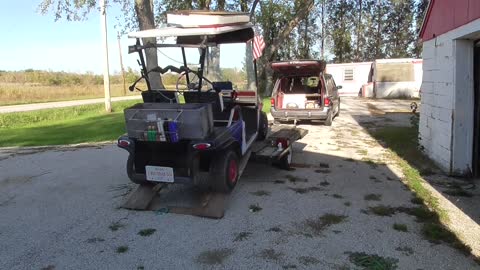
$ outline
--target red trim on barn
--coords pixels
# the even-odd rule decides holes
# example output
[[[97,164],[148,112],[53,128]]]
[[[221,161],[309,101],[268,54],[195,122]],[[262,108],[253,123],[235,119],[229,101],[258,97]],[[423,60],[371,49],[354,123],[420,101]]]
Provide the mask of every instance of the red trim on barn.
[[[458,0],[454,1],[448,0],[431,0],[429,4],[423,24],[419,34],[422,40],[423,41],[427,41],[461,26],[480,18],[480,0]]]

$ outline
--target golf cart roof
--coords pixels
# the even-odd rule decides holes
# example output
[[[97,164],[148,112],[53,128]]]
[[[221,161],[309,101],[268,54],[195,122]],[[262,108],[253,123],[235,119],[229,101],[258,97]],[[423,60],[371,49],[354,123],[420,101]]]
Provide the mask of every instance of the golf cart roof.
[[[177,37],[176,44],[200,44],[211,43],[215,44],[228,43],[243,43],[253,38],[254,34],[253,25],[245,13],[227,12],[183,11],[176,12],[167,14],[167,27],[165,27],[129,33],[129,38],[156,38]]]

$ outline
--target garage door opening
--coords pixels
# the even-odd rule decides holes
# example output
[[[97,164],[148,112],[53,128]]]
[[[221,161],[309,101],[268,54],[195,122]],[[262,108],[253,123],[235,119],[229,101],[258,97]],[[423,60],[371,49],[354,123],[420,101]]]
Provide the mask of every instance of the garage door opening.
[[[475,99],[474,108],[474,139],[473,160],[472,164],[473,174],[476,178],[480,176],[480,40],[475,41],[474,50],[474,95]]]

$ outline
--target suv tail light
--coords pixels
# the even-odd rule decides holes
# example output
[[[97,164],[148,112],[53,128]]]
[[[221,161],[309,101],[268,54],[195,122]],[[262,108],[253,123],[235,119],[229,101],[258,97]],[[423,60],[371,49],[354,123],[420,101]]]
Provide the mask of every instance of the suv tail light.
[[[275,105],[275,98],[271,98],[270,103],[271,101],[271,107],[274,107]]]
[[[329,98],[325,98],[324,101],[324,106],[330,106],[331,101],[330,100]]]

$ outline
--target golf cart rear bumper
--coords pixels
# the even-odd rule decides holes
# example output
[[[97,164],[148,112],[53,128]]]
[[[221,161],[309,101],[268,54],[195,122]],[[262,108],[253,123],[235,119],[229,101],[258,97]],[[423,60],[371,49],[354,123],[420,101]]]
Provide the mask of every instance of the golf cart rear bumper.
[[[317,109],[307,110],[309,109],[289,110],[276,110],[275,108],[271,108],[271,113],[273,117],[273,118],[283,120],[289,120],[293,119],[302,120],[326,120],[330,111],[330,108]]]
[[[147,174],[139,173],[135,172],[134,165],[134,157],[130,154],[127,163],[127,173],[129,178],[135,182],[145,182],[143,181],[154,183],[161,183],[159,182],[151,181],[147,180],[146,175]],[[174,175],[174,182],[170,184],[176,183],[174,184],[185,184],[189,185],[194,183],[194,181],[192,177],[184,176],[180,176]],[[174,174],[175,172],[175,167],[174,169]]]

